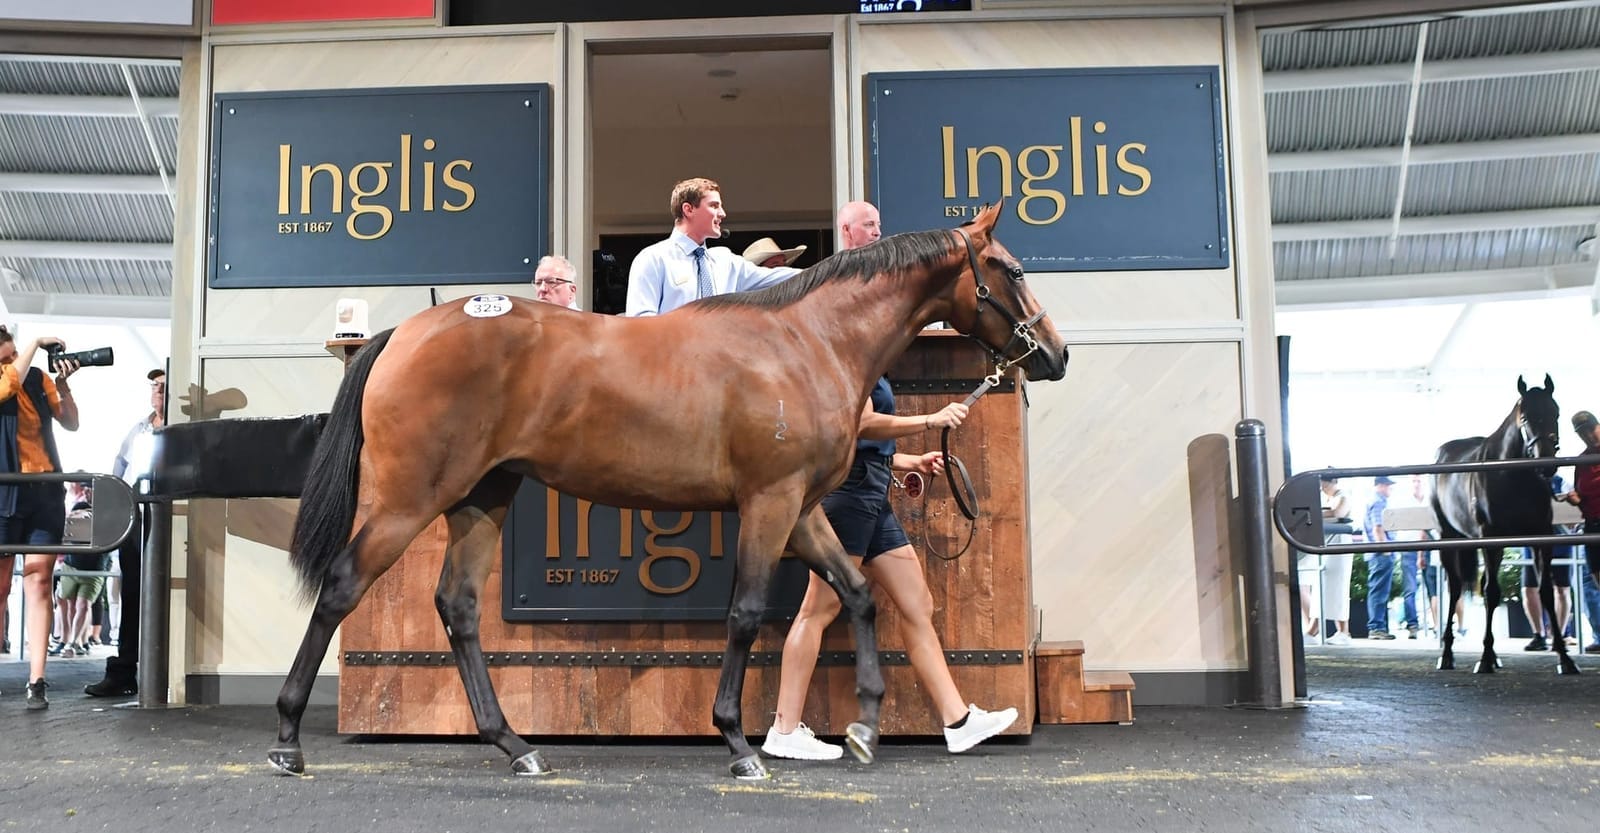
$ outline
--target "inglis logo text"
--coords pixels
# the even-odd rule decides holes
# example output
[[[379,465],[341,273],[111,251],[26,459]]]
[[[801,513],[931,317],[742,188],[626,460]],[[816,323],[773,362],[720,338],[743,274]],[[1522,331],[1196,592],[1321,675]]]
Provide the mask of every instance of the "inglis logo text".
[[[346,233],[356,240],[375,240],[384,237],[393,227],[395,213],[411,213],[416,202],[422,211],[463,212],[476,202],[477,191],[464,175],[472,169],[472,160],[456,159],[443,162],[424,156],[421,160],[419,178],[413,159],[413,135],[400,134],[398,161],[364,161],[351,166],[348,171],[331,162],[295,164],[293,147],[289,144],[278,145],[278,216],[311,215],[321,206],[313,205],[313,192],[329,194],[328,208],[334,216],[345,214],[347,189],[349,210],[344,223]],[[279,234],[324,233],[333,227],[330,221],[279,221]],[[420,143],[423,154],[436,150],[436,140],[426,137]],[[392,180],[397,180],[397,193],[393,198],[388,195]]]
[[[1037,226],[1051,225],[1063,217],[1068,207],[1068,195],[1083,198],[1091,187],[1096,196],[1138,197],[1151,189],[1151,171],[1141,163],[1148,150],[1145,142],[1125,142],[1113,150],[1106,142],[1095,141],[1092,146],[1093,163],[1090,167],[1085,146],[1084,119],[1073,115],[1068,121],[1066,144],[1033,144],[1014,152],[1000,145],[959,147],[954,126],[941,124],[943,198],[947,200],[973,199],[998,193],[1009,199],[1019,188],[1022,198],[1015,203],[1016,214],[1023,222]],[[945,205],[947,218],[974,215],[979,206],[964,204]],[[1090,127],[1094,137],[1105,135],[1109,127],[1105,121],[1094,121]],[[958,193],[958,159],[963,161],[965,195]],[[992,171],[999,179],[998,190],[985,174]],[[1062,172],[1062,151],[1068,151],[1066,172]],[[1041,187],[1039,183],[1056,184],[1060,187]],[[1058,175],[1067,178],[1065,182],[1056,183]],[[1114,153],[1115,173],[1111,168]]]

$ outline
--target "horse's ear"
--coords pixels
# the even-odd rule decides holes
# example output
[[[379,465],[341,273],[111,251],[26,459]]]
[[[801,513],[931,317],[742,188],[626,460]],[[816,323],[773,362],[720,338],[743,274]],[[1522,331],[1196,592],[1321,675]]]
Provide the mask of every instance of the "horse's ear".
[[[1517,382],[1517,384],[1519,395],[1525,395],[1528,389],[1528,388],[1523,378],[1519,375]]]
[[[978,226],[985,234],[991,233],[1001,215],[1004,205],[1004,197],[1002,196],[994,203],[984,208],[975,220],[974,225]]]
[[[1554,390],[1554,385],[1551,376],[1547,373],[1544,380],[1544,386],[1548,394],[1553,394]]]

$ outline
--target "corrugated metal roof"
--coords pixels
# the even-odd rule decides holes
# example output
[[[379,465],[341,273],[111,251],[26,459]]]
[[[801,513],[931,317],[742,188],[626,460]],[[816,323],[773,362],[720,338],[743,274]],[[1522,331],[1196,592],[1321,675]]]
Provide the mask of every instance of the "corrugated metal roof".
[[[1546,137],[1580,137],[1600,133],[1600,71],[1588,53],[1561,61],[1561,51],[1600,49],[1600,2],[1579,7],[1509,9],[1430,21],[1412,146],[1438,148],[1471,160],[1411,164],[1406,171],[1402,217],[1448,218],[1459,215],[1593,207],[1600,222],[1600,153],[1510,149],[1492,154],[1474,151],[1471,143]],[[1320,169],[1281,171],[1270,176],[1274,224],[1389,219],[1401,181],[1398,150],[1403,143],[1410,85],[1370,82],[1369,76],[1340,70],[1387,65],[1409,78],[1420,26],[1375,23],[1371,24],[1267,33],[1261,43],[1267,73],[1278,71],[1320,70],[1313,76],[1297,76],[1296,89],[1268,93],[1265,103],[1269,154],[1393,148],[1394,165],[1347,168],[1338,156],[1323,157]],[[1596,233],[1593,225],[1481,230],[1464,221],[1460,232],[1438,232],[1439,222],[1430,222],[1427,234],[1403,234],[1392,245],[1387,237],[1340,239],[1331,227],[1329,239],[1275,243],[1275,275],[1280,282],[1467,272],[1490,275],[1495,271],[1585,262],[1576,245]],[[1495,58],[1494,77],[1427,81],[1429,63]],[[1517,57],[1556,57],[1557,71]],[[1542,223],[1540,215],[1521,215],[1506,226]]]
[[[156,261],[117,261],[84,259],[0,258],[0,264],[16,270],[22,277],[20,289],[29,292],[56,294],[79,294],[133,297],[170,297],[172,281],[172,266],[170,262]]]
[[[1525,54],[1591,47],[1600,40],[1600,8],[1592,7],[1540,9],[1512,13],[1439,18],[1429,24],[1428,46],[1425,60],[1434,61]],[[1336,28],[1311,28],[1264,36],[1262,47],[1263,65],[1268,72],[1275,71],[1408,63],[1414,60],[1419,26],[1341,24]],[[1396,4],[1396,14],[1406,12],[1402,4]]]
[[[164,195],[136,194],[0,193],[0,239],[21,240],[157,243],[172,241],[174,226],[170,203]]]
[[[1594,226],[1568,226],[1560,227],[1403,236],[1398,238],[1394,258],[1389,257],[1389,239],[1380,237],[1283,242],[1274,246],[1275,279],[1281,282],[1336,278],[1371,277],[1553,266],[1581,262],[1577,243],[1594,234]]]
[[[0,93],[51,95],[81,95],[127,97],[129,92],[119,64],[99,61],[75,62],[57,59],[32,59],[22,56],[7,56],[0,64]],[[172,98],[178,96],[180,71],[177,64],[131,63],[128,67],[140,96]]]
[[[156,168],[149,145],[137,119],[121,117],[52,116],[0,114],[0,171],[34,173],[155,174]],[[176,120],[157,120],[151,123],[159,144],[164,142],[163,155],[170,174],[176,161]]]

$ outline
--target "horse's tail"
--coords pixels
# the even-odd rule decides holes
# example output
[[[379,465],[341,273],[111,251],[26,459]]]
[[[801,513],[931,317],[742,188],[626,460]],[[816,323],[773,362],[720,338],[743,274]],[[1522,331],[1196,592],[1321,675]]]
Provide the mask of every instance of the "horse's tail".
[[[365,387],[373,365],[394,332],[390,329],[377,334],[351,360],[337,393],[327,422],[317,442],[302,492],[300,505],[293,531],[289,558],[299,577],[302,600],[313,598],[349,540],[355,515],[359,485],[359,456],[364,443],[362,412]]]

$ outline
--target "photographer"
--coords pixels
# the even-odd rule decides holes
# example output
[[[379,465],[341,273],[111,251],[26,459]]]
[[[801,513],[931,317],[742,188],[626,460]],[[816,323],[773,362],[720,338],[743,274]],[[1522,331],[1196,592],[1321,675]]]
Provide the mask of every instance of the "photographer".
[[[55,380],[31,365],[39,346],[58,353],[66,348],[62,340],[48,336],[32,340],[19,350],[10,331],[0,325],[0,473],[41,473],[62,471],[53,433],[55,421],[68,431],[77,431],[80,416],[66,380],[78,369],[78,361],[65,358],[52,362]],[[0,545],[60,545],[65,521],[65,496],[62,483],[34,483],[20,484],[0,483]],[[26,554],[24,558],[23,579],[28,611],[29,671],[25,705],[29,710],[47,708],[44,673],[52,611],[51,588],[54,554]],[[14,555],[0,555],[0,614],[10,590]]]

